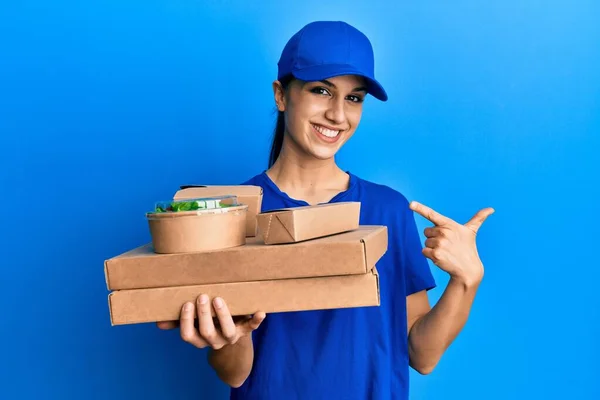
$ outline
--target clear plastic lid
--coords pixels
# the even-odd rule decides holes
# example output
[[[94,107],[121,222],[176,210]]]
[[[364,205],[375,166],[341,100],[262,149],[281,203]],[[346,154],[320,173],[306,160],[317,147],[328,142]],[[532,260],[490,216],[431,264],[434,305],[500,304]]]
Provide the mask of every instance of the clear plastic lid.
[[[203,198],[199,198],[176,200],[160,201],[155,203],[155,207],[153,213],[168,213],[185,212],[203,210],[212,210],[225,209],[231,207],[239,206],[237,196],[228,195],[226,196],[220,196]]]

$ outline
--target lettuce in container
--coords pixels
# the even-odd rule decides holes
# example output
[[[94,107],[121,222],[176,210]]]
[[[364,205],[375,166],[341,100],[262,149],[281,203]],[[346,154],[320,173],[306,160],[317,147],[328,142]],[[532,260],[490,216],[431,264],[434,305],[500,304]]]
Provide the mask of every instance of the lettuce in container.
[[[215,210],[238,206],[239,204],[236,196],[218,196],[220,197],[201,198],[181,200],[161,201],[156,203],[153,213],[185,212],[203,210]]]
[[[246,232],[246,220],[248,205],[238,203],[237,196],[222,196],[216,197],[179,200],[160,201],[155,204],[154,211],[146,213],[155,253],[163,254],[208,251],[244,245]]]

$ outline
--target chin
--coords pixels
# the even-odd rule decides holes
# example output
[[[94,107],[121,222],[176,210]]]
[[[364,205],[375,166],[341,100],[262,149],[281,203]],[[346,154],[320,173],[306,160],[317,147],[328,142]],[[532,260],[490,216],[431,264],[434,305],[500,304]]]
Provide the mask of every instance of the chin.
[[[319,160],[328,160],[334,158],[337,153],[340,149],[336,146],[335,148],[324,148],[321,146],[316,147],[318,148],[312,147],[308,152],[311,156]]]

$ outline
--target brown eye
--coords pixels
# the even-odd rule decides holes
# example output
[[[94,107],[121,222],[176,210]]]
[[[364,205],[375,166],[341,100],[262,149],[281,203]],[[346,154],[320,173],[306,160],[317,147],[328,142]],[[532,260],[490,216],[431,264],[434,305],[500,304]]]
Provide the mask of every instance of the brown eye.
[[[351,95],[347,98],[353,102],[357,103],[361,103],[363,100],[363,98],[359,96]]]
[[[330,95],[329,91],[326,88],[322,87],[316,87],[311,90],[312,93],[323,95]]]

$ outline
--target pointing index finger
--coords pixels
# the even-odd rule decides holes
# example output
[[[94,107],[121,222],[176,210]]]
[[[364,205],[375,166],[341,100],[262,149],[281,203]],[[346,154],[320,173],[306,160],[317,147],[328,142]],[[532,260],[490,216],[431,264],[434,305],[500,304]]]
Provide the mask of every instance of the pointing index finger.
[[[416,201],[412,201],[410,204],[410,208],[414,211],[430,221],[436,225],[444,225],[448,224],[451,220],[428,207]]]

